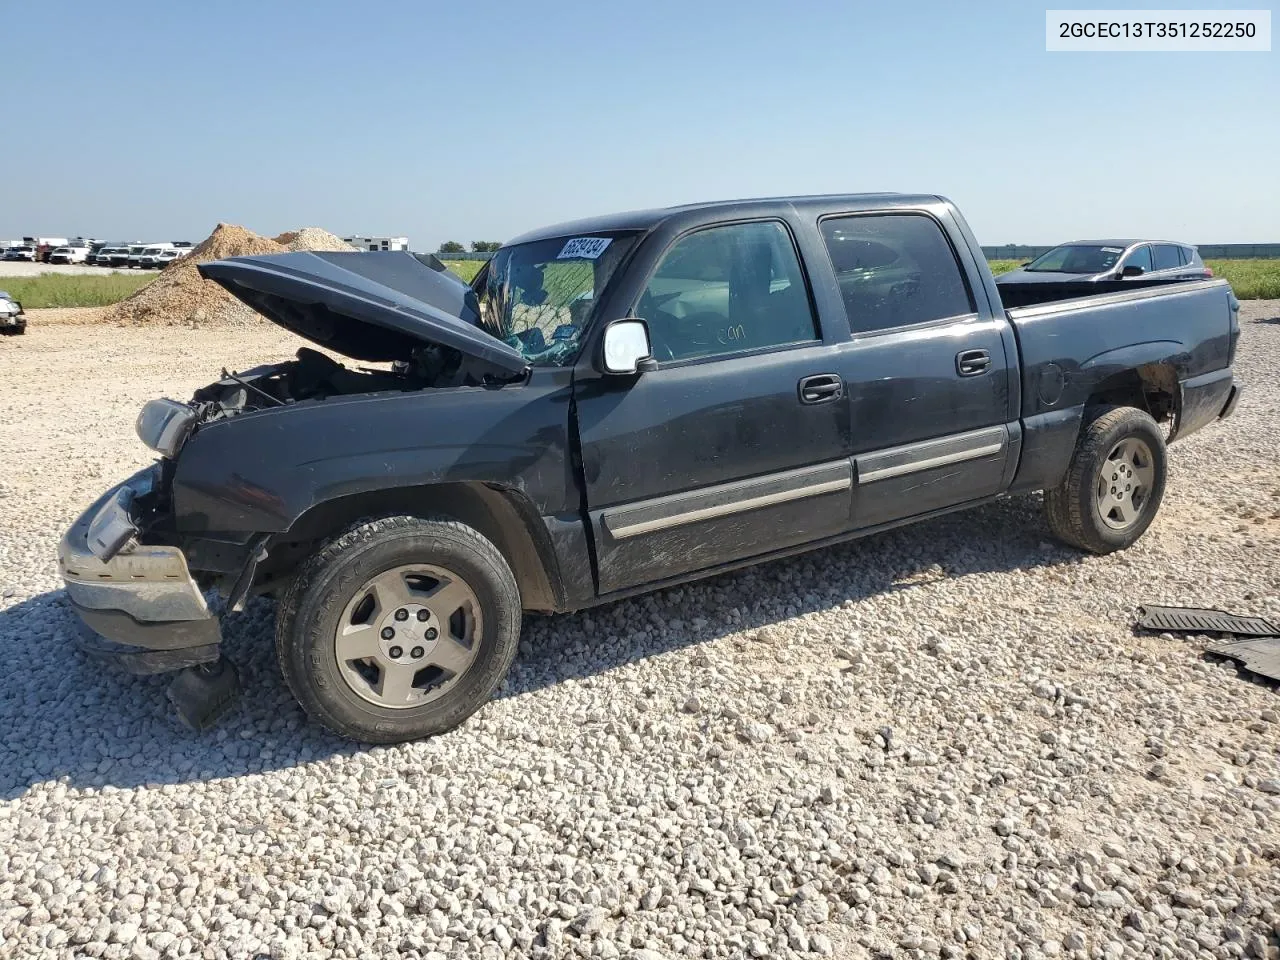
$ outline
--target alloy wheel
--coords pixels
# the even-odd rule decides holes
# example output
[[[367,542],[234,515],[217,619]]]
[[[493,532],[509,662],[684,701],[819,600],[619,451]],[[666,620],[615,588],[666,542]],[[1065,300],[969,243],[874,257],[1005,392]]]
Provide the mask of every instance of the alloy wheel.
[[[342,677],[354,693],[377,706],[392,709],[411,709],[435,700],[459,682],[475,660],[482,631],[482,611],[476,593],[461,576],[440,566],[410,563],[384,571],[365,583],[345,607],[335,633],[335,650]]]
[[[1127,530],[1139,522],[1149,501],[1155,478],[1154,456],[1146,442],[1135,437],[1126,437],[1116,444],[1101,465],[1096,492],[1097,511],[1104,524],[1116,530]]]

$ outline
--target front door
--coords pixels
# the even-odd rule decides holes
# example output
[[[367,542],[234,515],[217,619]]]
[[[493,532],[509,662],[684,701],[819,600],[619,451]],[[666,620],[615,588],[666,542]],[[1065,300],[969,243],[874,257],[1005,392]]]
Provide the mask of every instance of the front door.
[[[678,238],[661,258],[635,311],[648,322],[656,368],[628,378],[607,377],[579,383],[575,395],[582,463],[602,594],[655,582],[815,540],[847,529],[850,519],[849,411],[841,378],[832,366],[837,348],[823,344],[791,235],[785,224],[770,220],[708,227]]]

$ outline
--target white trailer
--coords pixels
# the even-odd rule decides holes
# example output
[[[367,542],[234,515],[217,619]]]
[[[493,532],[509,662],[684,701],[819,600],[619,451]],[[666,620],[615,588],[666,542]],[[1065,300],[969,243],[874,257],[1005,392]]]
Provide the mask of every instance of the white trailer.
[[[378,237],[351,236],[342,238],[343,241],[359,250],[368,252],[385,251],[405,251],[409,249],[409,241],[407,237]]]

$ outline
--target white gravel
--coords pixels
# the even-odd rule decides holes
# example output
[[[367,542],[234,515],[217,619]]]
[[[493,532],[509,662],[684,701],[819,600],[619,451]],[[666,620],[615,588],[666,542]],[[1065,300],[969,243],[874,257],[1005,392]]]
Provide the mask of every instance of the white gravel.
[[[72,275],[85,274],[102,274],[138,272],[125,269],[111,269],[88,264],[64,264],[34,263],[23,261],[0,261],[0,279],[8,277],[32,277],[47,273]]]
[[[506,692],[458,731],[426,742],[369,750],[332,739],[304,720],[273,666],[268,602],[228,621],[228,649],[245,666],[246,699],[213,734],[187,733],[167,711],[163,683],[101,670],[73,654],[53,556],[60,531],[99,490],[147,460],[131,429],[138,404],[162,392],[184,396],[224,364],[242,366],[292,351],[289,338],[275,332],[32,326],[27,336],[0,342],[0,957],[185,957],[785,957],[1277,957],[1280,944],[1280,695],[1200,653],[1204,641],[1134,636],[1129,627],[1139,601],[1208,605],[1280,618],[1280,302],[1248,303],[1239,372],[1249,389],[1236,416],[1174,446],[1167,502],[1151,532],[1129,552],[1089,558],[1049,542],[1036,498],[1024,498],[580,615],[532,620]]]

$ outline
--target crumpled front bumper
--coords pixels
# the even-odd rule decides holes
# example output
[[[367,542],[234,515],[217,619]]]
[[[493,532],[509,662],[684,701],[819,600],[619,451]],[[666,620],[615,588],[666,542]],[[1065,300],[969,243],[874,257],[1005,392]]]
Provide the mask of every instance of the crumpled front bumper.
[[[138,544],[134,499],[149,492],[155,468],[147,468],[105,493],[68,529],[59,546],[59,571],[65,583],[69,603],[83,622],[80,645],[89,654],[118,660],[128,671],[143,674],[158,673],[217,660],[221,638],[219,622],[189,570],[179,547]]]

